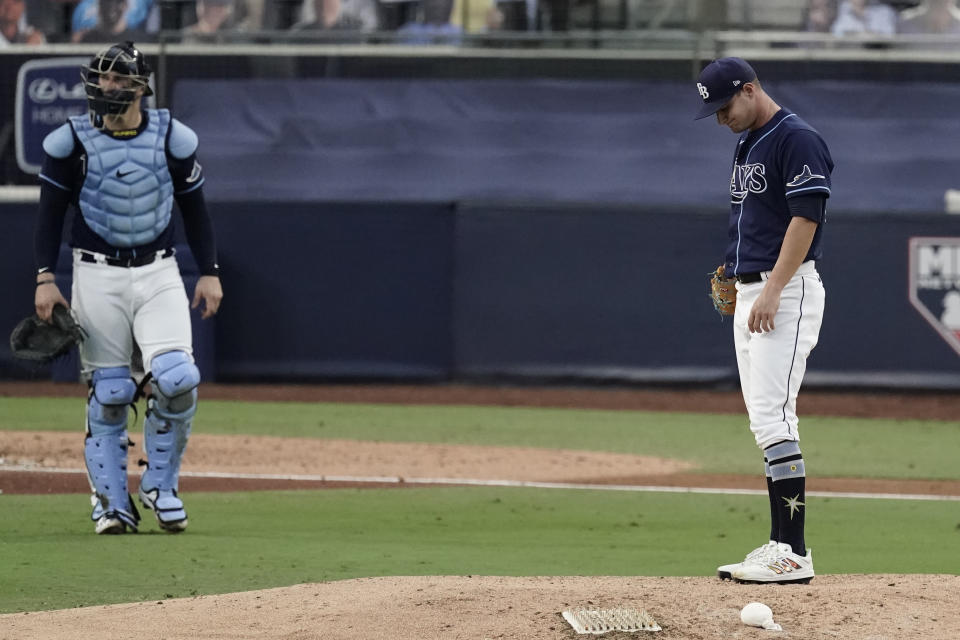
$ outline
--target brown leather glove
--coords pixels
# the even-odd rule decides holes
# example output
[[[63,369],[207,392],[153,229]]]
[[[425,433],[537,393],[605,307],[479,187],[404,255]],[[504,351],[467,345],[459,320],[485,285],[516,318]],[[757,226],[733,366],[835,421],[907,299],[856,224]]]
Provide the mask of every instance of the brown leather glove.
[[[724,316],[731,316],[735,313],[737,291],[735,285],[737,279],[725,277],[725,265],[720,265],[714,272],[710,273],[710,281],[711,289],[709,295],[717,312]]]

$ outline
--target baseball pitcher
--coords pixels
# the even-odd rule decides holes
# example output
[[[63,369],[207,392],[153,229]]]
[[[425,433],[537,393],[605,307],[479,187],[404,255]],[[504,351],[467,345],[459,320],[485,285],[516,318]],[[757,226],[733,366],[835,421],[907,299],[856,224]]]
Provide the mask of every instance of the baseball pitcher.
[[[715,115],[718,123],[739,134],[730,181],[729,241],[724,264],[714,277],[714,290],[718,279],[733,279],[736,292],[735,305],[718,305],[718,311],[732,313],[735,348],[742,391],[756,445],[763,451],[771,517],[770,540],[748,554],[743,562],[718,567],[718,576],[742,582],[807,583],[814,577],[813,557],[805,542],[805,463],[800,449],[796,401],[810,353],[817,343],[824,309],[825,291],[814,262],[821,257],[821,240],[834,163],[820,134],[797,115],[778,105],[764,90],[751,66],[743,59],[730,57],[714,60],[701,71],[696,87],[703,102],[696,119]]]

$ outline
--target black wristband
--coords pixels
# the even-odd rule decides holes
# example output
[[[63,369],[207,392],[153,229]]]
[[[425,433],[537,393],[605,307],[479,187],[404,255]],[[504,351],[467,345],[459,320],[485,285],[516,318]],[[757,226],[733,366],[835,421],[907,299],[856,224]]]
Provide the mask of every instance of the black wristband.
[[[38,287],[42,285],[49,284],[54,284],[56,280],[43,280],[45,281],[41,281],[37,282],[36,286]]]

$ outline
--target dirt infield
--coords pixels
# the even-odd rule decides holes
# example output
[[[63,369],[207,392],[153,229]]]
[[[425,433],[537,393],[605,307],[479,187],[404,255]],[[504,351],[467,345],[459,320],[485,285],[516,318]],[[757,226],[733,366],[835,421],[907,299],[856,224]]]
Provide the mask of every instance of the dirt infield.
[[[549,577],[538,578],[458,577],[376,578],[325,583],[218,596],[0,616],[0,640],[96,637],[109,628],[111,637],[213,640],[223,638],[374,640],[476,639],[569,640],[578,637],[560,616],[562,609],[628,606],[647,610],[664,628],[658,633],[604,635],[615,640],[638,637],[702,639],[711,638],[924,638],[930,640],[956,638],[960,622],[960,576],[820,575],[808,586],[748,586],[704,578]],[[415,444],[350,442],[196,434],[191,440],[184,470],[308,475],[322,468],[327,475],[516,479],[545,481],[746,488],[765,488],[762,477],[690,475],[681,461],[607,453]],[[454,386],[281,386],[271,387],[204,385],[202,397],[223,399],[421,404],[479,404],[620,409],[677,410],[744,413],[739,393]],[[0,487],[5,492],[88,492],[84,475],[50,472],[50,468],[82,469],[81,433],[0,432]],[[800,410],[803,415],[879,416],[898,418],[956,419],[960,414],[960,396],[924,394],[807,394],[801,394]],[[960,495],[960,481],[930,482],[811,478],[808,489]],[[321,480],[183,478],[183,491],[343,486],[347,483]],[[85,396],[81,385],[0,384],[0,396]],[[739,608],[755,599],[770,605],[783,632],[771,632],[744,626],[739,619]],[[588,478],[572,470],[593,469]],[[403,486],[396,483],[364,486]]]
[[[184,467],[184,471],[247,474],[431,477],[610,484],[765,489],[763,478],[756,476],[690,474],[681,463],[638,456],[545,450],[378,443],[339,443],[327,440],[208,436],[198,432],[193,436]],[[524,406],[623,410],[684,411],[744,414],[743,402],[739,392],[533,387],[487,387],[458,385],[206,385],[202,386],[202,398],[225,400],[303,402]],[[87,492],[88,486],[84,474],[43,473],[49,468],[83,469],[81,433],[48,432],[44,433],[0,432],[0,488],[7,493]],[[900,394],[804,393],[799,402],[803,415],[878,417],[909,419],[957,419],[960,415],[960,394]],[[888,480],[814,477],[808,480],[808,490],[877,493],[960,495],[960,480]],[[243,490],[356,486],[404,486],[396,484],[361,484],[313,479],[237,479],[185,477],[181,487],[186,491]],[[85,397],[86,389],[81,384],[0,382],[0,396]],[[136,470],[139,451],[130,453],[130,469]],[[9,470],[14,466],[33,469],[29,475]],[[137,478],[131,474],[131,483],[135,489]],[[591,469],[588,476],[577,469]]]

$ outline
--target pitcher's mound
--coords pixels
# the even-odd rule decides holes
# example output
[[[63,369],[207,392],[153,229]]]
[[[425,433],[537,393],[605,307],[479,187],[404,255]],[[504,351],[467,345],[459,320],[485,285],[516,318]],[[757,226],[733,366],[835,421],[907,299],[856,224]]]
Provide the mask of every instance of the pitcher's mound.
[[[694,640],[712,638],[796,638],[805,640],[847,638],[921,638],[935,640],[955,639],[960,623],[960,575],[830,575],[816,577],[810,585],[773,586],[740,585],[712,578],[602,577],[387,577],[339,581],[223,595],[0,616],[2,636],[21,640],[102,637],[107,629],[111,638],[163,638],[167,640],[257,639],[312,640],[479,640],[492,639],[547,640],[595,637],[622,640],[628,638],[664,638]],[[662,626],[662,631],[578,636],[560,614],[570,608],[612,608],[617,607],[644,609]],[[741,624],[740,609],[752,600],[768,604],[783,632],[768,632]]]

